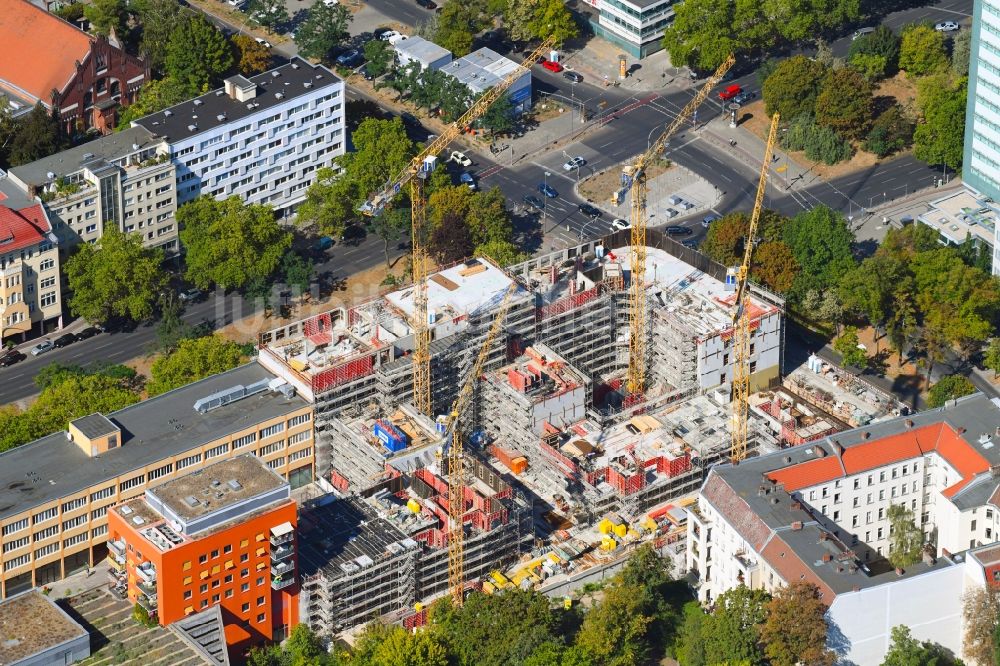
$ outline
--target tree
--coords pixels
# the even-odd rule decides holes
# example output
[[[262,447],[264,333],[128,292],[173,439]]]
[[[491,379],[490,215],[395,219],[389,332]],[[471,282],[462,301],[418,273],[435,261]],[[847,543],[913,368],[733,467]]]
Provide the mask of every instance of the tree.
[[[950,82],[940,76],[930,76],[919,81],[917,101],[922,117],[914,133],[914,157],[930,164],[943,164],[955,170],[959,169],[962,164],[967,88],[966,79],[961,79],[956,82]]]
[[[192,93],[188,85],[170,76],[148,82],[141,88],[136,101],[121,110],[120,118],[116,130],[120,131],[130,127],[133,120],[152,114],[189,99]]]
[[[292,241],[291,234],[279,226],[270,207],[261,205],[244,205],[238,197],[232,197],[220,202],[205,195],[179,208],[177,215],[181,241],[185,247],[187,263],[186,277],[199,288],[207,289],[214,283],[225,289],[242,287],[254,279],[268,279],[274,272]]]
[[[370,76],[377,78],[390,71],[393,65],[394,59],[394,52],[392,47],[387,41],[374,39],[364,44],[364,53],[366,61],[366,70]]]
[[[223,74],[229,70],[233,63],[232,51],[224,35],[200,14],[189,13],[184,15],[171,34],[166,54],[165,67],[167,74],[187,87],[193,93],[205,92],[219,83]]]
[[[859,347],[859,341],[857,328],[849,325],[836,340],[833,345],[833,349],[841,355],[843,365],[855,367],[863,370],[867,368],[869,359],[865,351]]]
[[[717,262],[725,266],[733,266],[741,261],[745,239],[749,226],[749,217],[744,213],[730,213],[717,220],[710,225],[703,243],[701,247],[701,251]]]
[[[535,38],[542,39],[549,37],[554,38],[556,47],[560,47],[567,41],[579,36],[579,27],[574,17],[563,0],[535,0],[534,9],[529,29]]]
[[[456,58],[466,55],[471,51],[472,44],[477,28],[475,18],[469,4],[461,2],[450,2],[445,4],[440,14],[434,42],[453,53]]]
[[[853,237],[842,214],[822,205],[809,210],[801,212],[786,222],[781,229],[781,238],[788,246],[801,267],[801,271],[796,277],[793,287],[793,294],[800,295],[811,289],[821,291],[838,283],[841,276],[855,265],[851,247]]]
[[[313,182],[306,191],[306,199],[299,205],[297,218],[300,224],[316,224],[322,233],[334,237],[340,237],[344,232],[347,222],[356,216],[350,182],[330,167],[320,167]]]
[[[763,45],[767,38],[761,38],[760,29],[742,32],[740,23],[737,19],[736,3],[731,0],[688,0],[677,4],[673,21],[666,26],[662,46],[668,51],[672,64],[685,65],[708,71],[714,70],[732,53],[747,51]],[[743,1],[742,6],[750,4]]]
[[[783,241],[773,241],[760,244],[754,251],[751,273],[752,278],[759,281],[770,289],[779,293],[785,293],[790,290],[800,269],[798,263],[788,246]]]
[[[271,53],[269,49],[247,34],[238,34],[230,38],[236,53],[237,66],[241,74],[248,76],[261,73],[271,68]]]
[[[304,57],[325,60],[333,49],[342,44],[349,37],[348,26],[353,17],[348,8],[343,4],[328,5],[322,0],[316,0],[310,8],[306,18],[297,29],[295,40],[300,52]]]
[[[995,378],[1000,372],[1000,338],[992,338],[984,354],[984,362],[983,364],[985,368],[993,370]]]
[[[832,71],[825,79],[816,100],[815,115],[817,123],[827,126],[846,137],[857,138],[864,136],[871,124],[873,96],[871,84],[855,70],[847,68]]]
[[[899,67],[909,75],[921,76],[948,65],[948,59],[945,47],[943,34],[935,30],[930,25],[918,24],[909,26],[903,29],[899,52]]]
[[[509,95],[504,95],[494,102],[480,119],[479,124],[490,132],[491,136],[502,135],[510,132],[515,128],[514,108]]]
[[[400,118],[395,117],[391,120],[365,119],[352,134],[355,151],[339,157],[337,161],[344,171],[342,175],[351,185],[351,198],[355,207],[360,207],[371,193],[380,191],[390,179],[396,177],[410,161],[416,153],[416,147],[406,134],[405,128]]]
[[[247,662],[248,666],[337,666],[341,662],[336,653],[327,653],[319,639],[306,624],[299,624],[292,631],[287,641],[282,645],[276,644],[264,647],[255,647],[249,653]]]
[[[510,265],[524,261],[529,258],[529,255],[519,250],[515,244],[509,241],[497,240],[490,240],[475,247],[473,254],[478,257],[487,257],[502,267],[510,266]]]
[[[52,115],[38,102],[28,115],[17,123],[16,130],[10,143],[10,163],[15,166],[25,164],[54,154],[62,148],[63,140],[59,124]]]
[[[850,159],[853,154],[853,148],[849,141],[845,140],[834,130],[826,126],[818,125],[811,114],[805,114],[795,117],[780,140],[783,147],[789,150],[803,150],[808,160],[821,161],[826,164],[833,164]]]
[[[905,149],[913,142],[914,124],[905,116],[901,107],[897,104],[893,104],[875,120],[865,140],[864,149],[882,158]]]
[[[877,329],[888,325],[896,308],[897,298],[902,294],[912,301],[912,282],[904,264],[899,258],[883,253],[877,253],[842,275],[837,286],[837,292],[842,302],[843,308],[853,316],[866,318]]]
[[[772,115],[776,112],[789,121],[800,115],[813,113],[816,106],[816,101],[825,80],[829,74],[829,69],[820,63],[811,60],[803,56],[794,56],[778,63],[763,85],[762,94],[768,115]]]
[[[198,338],[182,340],[174,351],[155,360],[151,367],[151,378],[147,385],[148,396],[152,397],[198,380],[236,367],[244,361],[241,345],[228,341],[217,335],[209,335]]]
[[[609,666],[636,666],[647,663],[650,647],[646,639],[653,617],[644,613],[641,602],[642,589],[617,581],[605,587],[603,598],[587,612],[576,638],[576,644],[592,657],[595,662]]]
[[[371,229],[383,242],[384,259],[386,267],[390,266],[389,244],[402,237],[404,231],[410,227],[412,222],[410,207],[396,206],[373,218],[369,223]]]
[[[770,598],[767,592],[760,590],[752,590],[742,585],[726,591],[717,598],[713,612],[702,621],[702,638],[704,645],[705,663],[712,665],[726,663],[748,662],[752,664],[759,664],[764,660],[760,647],[760,628],[766,618],[766,606]]]
[[[767,618],[759,630],[765,653],[772,666],[793,666],[800,664],[811,666],[831,666],[836,660],[836,654],[825,646],[828,627],[825,615],[827,608],[821,599],[819,589],[811,582],[796,581],[780,589],[767,605],[766,610]]]
[[[965,593],[962,598],[963,606],[963,653],[973,663],[983,666],[996,666],[997,662],[994,659],[994,637],[997,627],[1000,623],[1000,590],[987,584],[987,587],[976,587]]]
[[[297,287],[301,295],[308,292],[312,281],[314,272],[312,264],[293,251],[288,251],[283,258],[281,264],[281,273],[284,279],[285,283],[292,287]]]
[[[949,400],[974,393],[976,389],[972,383],[965,377],[961,375],[947,375],[934,384],[928,392],[927,403],[928,407],[932,408],[942,406]]]
[[[276,27],[289,22],[290,18],[285,4],[285,0],[250,0],[246,11],[249,16],[258,23],[273,32]]]
[[[969,67],[971,56],[971,51],[972,31],[961,31],[954,37],[952,45],[951,62],[951,66],[954,74],[960,77],[967,77],[969,72]]]
[[[848,56],[848,62],[870,80],[879,79],[895,74],[898,68],[900,40],[887,26],[880,25],[871,33],[852,41]]]
[[[887,558],[892,566],[898,569],[904,569],[920,561],[922,557],[924,542],[924,537],[922,532],[915,522],[913,511],[902,504],[891,504],[888,511],[890,542]]]
[[[360,638],[353,662],[367,666],[448,666],[447,650],[436,633],[429,631],[411,633],[399,626],[381,625],[376,622],[366,627]]]
[[[682,610],[683,618],[674,648],[675,656],[682,666],[706,666],[705,644],[702,638],[707,616],[698,602],[693,601],[684,605]]]
[[[182,20],[181,13],[181,7],[176,0],[132,0],[128,5],[134,13],[141,30],[140,50],[144,55],[150,67],[158,71],[163,69],[172,32],[178,21]]]
[[[85,16],[97,34],[107,36],[113,32],[120,38],[126,37],[128,18],[128,7],[125,0],[92,0],[89,4],[85,5],[83,11]]]
[[[68,422],[77,418],[98,412],[105,414],[121,409],[139,401],[138,392],[126,386],[121,379],[101,374],[69,375],[65,380],[52,385],[41,393],[38,399],[25,414],[33,421],[34,438],[65,429]]]
[[[166,286],[167,278],[161,267],[164,257],[161,249],[143,248],[140,236],[122,233],[116,226],[109,226],[96,244],[84,243],[79,245],[74,254],[63,264],[71,296],[69,300],[70,311],[92,323],[108,321],[112,317],[124,317],[137,321],[149,319],[153,313],[153,306],[159,293]]]
[[[428,246],[429,251],[438,264],[450,264],[468,258],[473,254],[474,246],[469,227],[462,218],[450,211],[442,219],[440,224],[432,228]]]
[[[902,625],[891,628],[891,644],[884,658],[881,666],[950,666],[960,664],[946,649],[935,643],[918,641],[912,637],[909,627]]]

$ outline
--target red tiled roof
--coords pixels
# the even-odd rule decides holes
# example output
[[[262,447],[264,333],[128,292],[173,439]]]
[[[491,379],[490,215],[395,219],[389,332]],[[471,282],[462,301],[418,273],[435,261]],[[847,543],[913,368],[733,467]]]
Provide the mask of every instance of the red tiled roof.
[[[725,516],[736,531],[758,552],[762,549],[772,531],[764,522],[719,474],[710,474],[701,492],[702,496],[709,500],[720,513]]]
[[[788,493],[846,476],[852,475],[921,456],[933,450],[961,474],[962,479],[944,491],[946,497],[952,497],[969,483],[976,475],[990,470],[990,463],[966,441],[948,423],[936,423],[912,429],[896,434],[846,447],[842,455],[843,469],[835,456],[830,455],[767,473],[768,477],[783,484]]]
[[[0,205],[0,254],[21,249],[45,241],[45,235],[51,228],[40,203],[29,207],[17,210]]]
[[[13,93],[19,89],[46,103],[51,103],[53,89],[62,91],[76,71],[76,61],[83,62],[90,51],[92,42],[91,36],[26,0],[3,0],[0,15],[0,80],[10,83]]]
[[[815,574],[811,567],[798,556],[793,548],[776,534],[766,545],[760,554],[780,576],[789,584],[802,580],[815,584],[822,594],[821,600],[828,605],[832,603],[836,596],[834,590]]]
[[[824,458],[819,458],[771,472],[768,476],[773,480],[784,485],[784,490],[789,493],[797,491],[803,488],[813,486],[834,478],[838,478],[844,475],[840,461],[836,456],[828,455]]]

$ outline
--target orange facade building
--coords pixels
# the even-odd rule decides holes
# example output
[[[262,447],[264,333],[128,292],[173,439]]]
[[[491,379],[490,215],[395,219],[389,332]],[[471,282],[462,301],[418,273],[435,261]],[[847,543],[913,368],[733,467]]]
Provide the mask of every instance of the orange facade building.
[[[295,536],[297,510],[287,481],[250,453],[214,464],[146,491],[145,495],[109,510],[109,557],[113,590],[146,609],[163,626],[197,613],[220,606],[229,653],[240,655],[257,643],[282,640],[298,622],[297,558]]]

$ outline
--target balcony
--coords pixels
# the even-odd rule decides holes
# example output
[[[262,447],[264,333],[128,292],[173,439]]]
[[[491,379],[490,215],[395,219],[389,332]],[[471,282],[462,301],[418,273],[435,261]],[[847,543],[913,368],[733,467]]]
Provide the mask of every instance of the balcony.
[[[272,563],[278,563],[294,555],[295,549],[289,546],[280,546],[271,550],[271,559]]]
[[[122,542],[117,542],[113,540],[109,540],[107,543],[109,554],[109,561],[113,561],[124,566],[126,557],[125,544]]]
[[[272,578],[272,582],[271,584],[272,590],[279,590],[284,589],[291,586],[295,584],[295,577],[290,575],[285,578]]]
[[[140,580],[150,584],[155,585],[156,577],[156,570],[154,566],[151,562],[144,562],[136,567],[135,571]]]
[[[137,585],[138,589],[143,593],[151,598],[155,600],[157,593],[157,589],[155,583],[148,583],[140,581]]]
[[[145,609],[151,615],[155,615],[157,612],[157,601],[155,595],[151,597],[145,594],[139,594],[137,597],[137,603]]]
[[[287,560],[271,565],[271,572],[272,576],[283,576],[294,571],[295,567],[293,562]]]
[[[277,533],[277,528],[271,531],[270,538],[270,544],[274,547],[276,547],[291,543],[294,539],[294,532],[290,530],[279,533]]]

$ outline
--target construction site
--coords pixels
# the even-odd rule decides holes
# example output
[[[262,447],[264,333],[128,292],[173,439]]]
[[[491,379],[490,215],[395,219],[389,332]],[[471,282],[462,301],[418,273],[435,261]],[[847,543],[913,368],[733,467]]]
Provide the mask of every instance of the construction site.
[[[448,590],[448,460],[444,452],[449,409],[485,342],[482,371],[474,378],[472,396],[460,417],[467,459],[463,523],[466,580],[474,582],[560,547],[557,559],[568,572],[598,541],[609,556],[637,537],[650,535],[648,511],[697,491],[709,466],[729,456],[729,386],[733,372],[730,347],[733,292],[725,287],[725,270],[658,233],[650,231],[646,277],[649,296],[649,381],[643,395],[630,394],[625,384],[629,353],[627,234],[586,243],[503,269],[484,258],[447,267],[429,276],[427,292],[432,414],[423,414],[413,405],[414,287],[392,291],[351,309],[338,309],[261,334],[258,362],[282,377],[315,404],[317,483],[331,494],[302,514],[302,552],[312,568],[304,583],[303,617],[315,618],[314,626],[352,627],[377,615],[411,612],[414,603]],[[772,293],[753,291],[753,386],[764,389],[777,384],[781,357],[783,302]],[[761,418],[751,419],[749,451],[775,446],[777,441]],[[618,537],[597,529],[610,514],[626,527]],[[504,306],[498,336],[488,337],[502,301]]]

